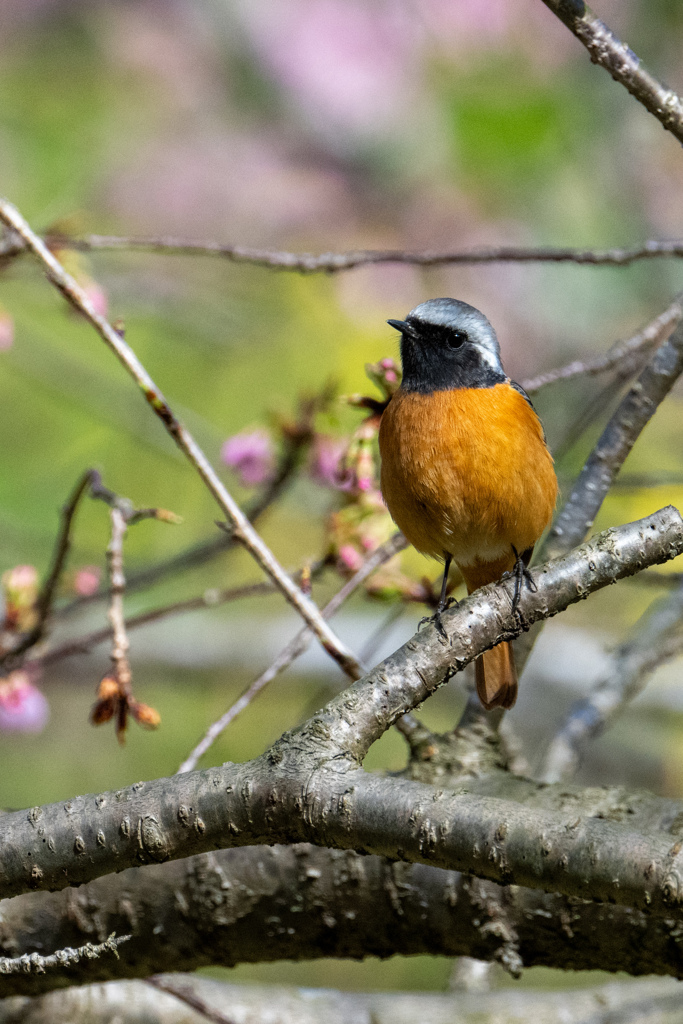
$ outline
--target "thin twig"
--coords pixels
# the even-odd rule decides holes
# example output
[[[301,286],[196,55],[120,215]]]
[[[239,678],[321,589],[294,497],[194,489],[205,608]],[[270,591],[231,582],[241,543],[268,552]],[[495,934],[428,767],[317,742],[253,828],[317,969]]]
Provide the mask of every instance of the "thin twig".
[[[505,245],[456,250],[406,250],[402,249],[358,250],[317,254],[306,252],[299,253],[164,236],[154,237],[129,237],[92,234],[79,238],[47,236],[46,242],[82,251],[107,250],[155,252],[161,254],[218,257],[232,262],[253,265],[265,268],[303,273],[333,273],[373,264],[396,263],[426,266],[512,262],[564,262],[594,266],[628,266],[637,261],[667,258],[680,258],[683,254],[683,240],[649,240],[637,246],[599,250],[561,246],[523,246]],[[17,256],[28,248],[15,233],[0,241],[0,258]]]
[[[80,501],[92,481],[93,472],[89,469],[81,477],[61,512],[61,524],[55,545],[50,569],[39,594],[36,604],[37,621],[35,626],[21,638],[18,644],[0,659],[4,666],[9,659],[13,662],[43,638],[51,614],[54,597],[71,545],[70,535],[75,514]]]
[[[648,71],[633,51],[614,34],[592,11],[582,0],[542,0],[546,5],[572,32],[588,50],[592,62],[600,65],[608,71],[613,78],[621,84],[652,114],[659,120],[663,127],[683,143],[683,100],[672,90],[667,88]]]
[[[139,627],[153,623],[174,615],[207,608],[213,608],[223,604],[257,596],[263,596],[275,593],[276,589],[271,581],[262,581],[231,588],[221,589],[206,589],[203,594],[156,608],[125,619],[125,627],[128,632]],[[45,653],[30,659],[30,665],[44,667],[71,656],[85,653],[112,636],[112,628],[108,626],[93,631],[80,637],[69,640]],[[311,577],[316,578],[326,566],[326,560],[320,560],[310,568]],[[301,569],[292,575],[297,580],[301,578]],[[126,591],[130,589],[127,582]]]
[[[131,933],[118,937],[113,932],[106,941],[98,944],[87,943],[81,947],[75,948],[67,947],[47,956],[42,956],[36,952],[13,958],[0,957],[0,975],[37,973],[42,974],[53,968],[67,968],[73,966],[83,959],[96,959],[106,953],[113,953],[118,959],[118,947],[132,938]]]
[[[678,296],[668,308],[655,318],[642,330],[626,340],[617,342],[603,355],[587,360],[576,360],[564,366],[546,372],[522,382],[524,389],[531,394],[550,384],[582,375],[590,376],[600,374],[618,366],[620,371],[627,372],[627,368],[635,368],[639,356],[653,348],[669,337],[683,316],[683,306]]]
[[[654,602],[634,629],[631,636],[616,652],[612,668],[606,677],[598,683],[589,695],[574,705],[549,745],[540,777],[545,782],[558,782],[571,776],[578,767],[582,753],[589,741],[602,733],[606,728],[644,688],[650,675],[656,668],[683,652],[683,634],[680,629],[683,613],[683,584],[666,597]]]
[[[173,996],[210,1021],[214,1024],[236,1024],[235,1018],[227,1016],[220,1011],[210,1006],[188,985],[181,985],[168,980],[163,975],[154,975],[144,980],[147,984],[158,990]]]
[[[165,398],[130,347],[106,319],[99,315],[81,287],[65,270],[16,209],[6,201],[0,199],[0,220],[19,235],[43,264],[48,278],[62,293],[72,306],[85,316],[140,387],[145,398],[178,446],[201,477],[229,522],[236,538],[250,553],[263,570],[275,583],[289,602],[311,628],[325,649],[346,672],[360,672],[360,667],[352,653],[339,639],[326,623],[313,601],[292,581],[224,485],[190,433],[174,414]]]
[[[268,684],[286,669],[292,662],[306,651],[313,638],[311,630],[304,627],[282,651],[275,660],[243,693],[219,719],[212,723],[201,740],[178,768],[178,773],[191,772],[199,760],[222,733]],[[335,614],[342,605],[374,571],[406,546],[406,540],[400,533],[396,533],[367,558],[359,569],[330,600],[321,613],[326,619]],[[359,662],[358,674],[346,673],[354,680],[360,678],[365,670]]]

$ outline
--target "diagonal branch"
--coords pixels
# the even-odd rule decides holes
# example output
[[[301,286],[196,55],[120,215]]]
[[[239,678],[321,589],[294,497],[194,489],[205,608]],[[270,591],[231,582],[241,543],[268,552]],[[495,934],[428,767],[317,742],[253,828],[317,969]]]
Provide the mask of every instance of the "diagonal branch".
[[[543,769],[539,776],[546,782],[557,782],[570,776],[578,767],[581,755],[588,742],[602,733],[609,724],[643,689],[648,678],[655,669],[683,652],[683,634],[680,629],[683,618],[683,586],[679,585],[673,593],[655,602],[638,623],[627,641],[617,650],[611,671],[593,690],[587,697],[575,703],[549,745]]]
[[[292,580],[248,520],[245,514],[225,487],[193,437],[172,411],[165,398],[123,337],[93,307],[86,294],[73,277],[69,275],[16,209],[4,200],[0,200],[0,220],[21,237],[26,245],[42,262],[48,278],[62,293],[70,304],[86,317],[141,389],[145,398],[178,446],[195,468],[230,523],[232,533],[254,558],[312,630],[326,650],[345,671],[357,672],[360,668],[353,654],[336,636],[324,620],[315,604]]]
[[[255,698],[262,690],[308,649],[313,638],[310,629],[304,627],[282,651],[271,665],[253,681],[235,703],[218,719],[208,728],[204,736],[178,768],[178,773],[188,772],[195,768],[199,760],[232,722]],[[406,540],[400,533],[396,533],[367,558],[359,569],[332,598],[320,613],[327,619],[333,616],[345,602],[365,581],[376,569],[406,547]],[[350,677],[358,679],[361,673]]]
[[[675,331],[657,350],[619,405],[585,464],[564,506],[554,522],[543,546],[543,557],[556,557],[580,543],[590,529],[608,491],[640,434],[683,371],[683,326],[679,325]]]
[[[542,0],[546,5],[570,30],[588,50],[592,62],[600,65],[608,71],[614,80],[620,82],[657,120],[683,144],[683,100],[672,90],[667,88],[648,71],[631,49],[616,36],[593,12],[582,0]]]
[[[417,782],[368,774],[358,765],[373,741],[486,649],[613,582],[683,552],[683,519],[669,506],[643,520],[604,532],[569,555],[534,570],[535,592],[523,591],[516,616],[511,612],[511,596],[504,584],[485,587],[442,616],[451,641],[446,643],[434,627],[425,629],[364,677],[254,761],[137,784],[116,793],[103,793],[0,816],[0,899],[33,889],[60,889],[138,864],[176,859],[220,847],[305,841],[471,871],[495,881],[552,889],[562,893],[660,909],[679,898],[670,877],[677,864],[669,835],[644,836],[601,819],[589,819],[568,830],[566,815],[517,807],[512,801],[443,792]],[[596,867],[586,861],[592,842],[606,854]],[[542,846],[547,833],[554,854],[545,861]],[[502,821],[507,824],[499,840],[494,838]],[[515,841],[500,846],[508,831]]]
[[[615,342],[605,354],[592,359],[572,361],[564,366],[552,369],[522,382],[522,387],[530,394],[534,394],[546,386],[561,380],[571,379],[577,376],[593,376],[618,367],[621,376],[634,369],[639,365],[639,358],[667,339],[683,317],[683,307],[681,298],[677,297],[668,307],[641,330],[627,340]]]

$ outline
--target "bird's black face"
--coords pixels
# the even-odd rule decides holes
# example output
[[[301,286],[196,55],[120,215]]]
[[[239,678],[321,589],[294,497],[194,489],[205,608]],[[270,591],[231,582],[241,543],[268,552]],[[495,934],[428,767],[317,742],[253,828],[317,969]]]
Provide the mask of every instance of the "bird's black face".
[[[424,303],[409,314],[404,321],[388,320],[389,324],[401,332],[401,356],[403,368],[403,390],[423,393],[458,388],[490,387],[507,379],[500,364],[497,340],[489,322],[479,311],[468,305],[451,299],[437,299]]]

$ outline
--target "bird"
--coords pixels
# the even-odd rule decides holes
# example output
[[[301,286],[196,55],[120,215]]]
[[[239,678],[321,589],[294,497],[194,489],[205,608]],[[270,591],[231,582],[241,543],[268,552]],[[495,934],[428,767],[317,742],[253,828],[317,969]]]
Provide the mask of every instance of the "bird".
[[[486,316],[471,304],[452,298],[432,298],[418,305],[403,319],[386,321],[399,332],[403,379],[382,414],[379,433],[381,494],[394,521],[409,542],[420,552],[445,563],[439,603],[433,620],[444,636],[441,614],[451,601],[446,599],[449,569],[453,561],[459,568],[469,593],[502,578],[514,578],[513,608],[515,612],[524,581],[534,590],[528,567],[534,547],[552,518],[557,496],[557,479],[542,425],[525,390],[507,376],[503,368],[497,334]],[[517,696],[518,684],[512,645],[503,641],[475,660],[476,691],[485,710],[513,707]]]

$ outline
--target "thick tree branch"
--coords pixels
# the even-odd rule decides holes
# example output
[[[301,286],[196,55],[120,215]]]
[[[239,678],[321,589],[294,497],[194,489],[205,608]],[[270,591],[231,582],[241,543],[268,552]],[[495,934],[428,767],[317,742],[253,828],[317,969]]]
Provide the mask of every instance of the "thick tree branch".
[[[483,650],[518,634],[526,625],[557,612],[609,583],[683,552],[683,520],[671,506],[643,520],[604,532],[570,555],[534,570],[536,592],[524,591],[516,617],[511,613],[509,593],[504,584],[485,587],[442,616],[451,641],[445,644],[434,627],[417,634],[406,645],[255,761],[141,783],[119,792],[73,798],[67,802],[0,817],[0,896],[10,896],[32,889],[59,889],[142,863],[174,859],[221,847],[305,841],[472,871],[492,880],[552,889],[566,895],[603,899],[661,910],[676,905],[683,886],[670,836],[642,834],[600,819],[577,819],[568,830],[566,815],[517,807],[515,803],[436,791],[429,785],[368,775],[358,765],[371,743],[405,713],[413,709]],[[595,849],[604,851],[594,865]]]
[[[163,395],[122,336],[95,310],[84,291],[65,270],[16,209],[4,200],[0,200],[0,220],[21,237],[26,245],[42,263],[48,278],[62,293],[69,303],[88,320],[139,386],[145,398],[170,435],[197,471],[230,523],[232,533],[249,552],[314,632],[324,648],[344,670],[359,671],[355,657],[339,640],[327,624],[312,600],[293,582],[227,490],[193,437],[173,413]]]
[[[3,903],[0,948],[15,960],[33,952],[38,935],[43,950],[96,943],[111,930],[132,932],[132,938],[119,952],[119,960],[84,961],[62,977],[0,977],[0,997],[24,993],[33,995],[56,987],[124,977],[144,977],[155,972],[325,957],[389,957],[397,954],[466,955],[492,961],[504,959],[513,934],[516,954],[523,966],[543,965],[577,970],[596,969],[682,976],[681,958],[675,936],[680,927],[680,912],[671,919],[627,908],[589,902],[518,887],[511,890],[452,871],[302,845],[224,850],[162,865],[150,865],[101,878],[77,890],[26,894]],[[622,790],[584,792],[573,787],[559,795],[555,786],[554,800],[576,810],[577,804],[594,814],[625,816],[629,807],[639,828],[669,827],[682,805],[678,802],[626,794]],[[517,795],[550,803],[549,794],[517,785]],[[480,792],[495,791],[495,779],[481,780]]]
[[[683,100],[672,90],[664,86],[644,67],[639,59],[627,45],[619,40],[616,36],[593,12],[582,0],[542,0],[546,5],[570,30],[588,50],[592,62],[600,65],[609,72],[613,79],[621,84],[682,143],[683,141]]]

